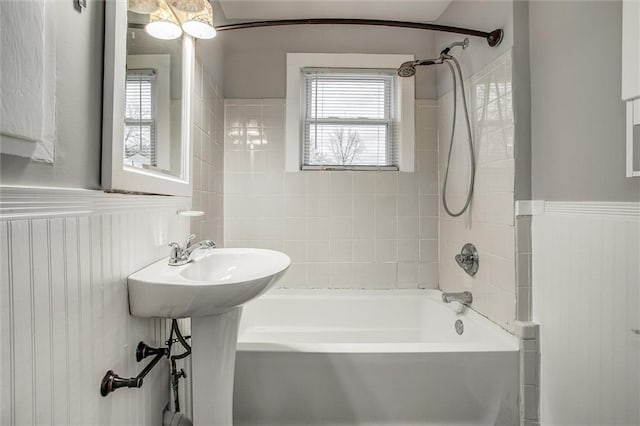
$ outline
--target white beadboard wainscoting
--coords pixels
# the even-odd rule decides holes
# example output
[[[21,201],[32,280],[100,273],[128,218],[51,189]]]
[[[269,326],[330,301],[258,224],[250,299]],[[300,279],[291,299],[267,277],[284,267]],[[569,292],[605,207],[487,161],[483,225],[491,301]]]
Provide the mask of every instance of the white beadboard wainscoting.
[[[137,375],[148,361],[135,362],[135,347],[140,340],[154,346],[163,344],[168,332],[167,321],[133,318],[129,313],[126,277],[131,273],[168,254],[167,242],[183,241],[189,230],[189,219],[176,216],[176,210],[190,207],[190,198],[107,194],[98,191],[18,187],[0,187],[0,275],[1,386],[0,425],[55,424],[87,425],[92,424],[133,425],[160,425],[162,411],[169,398],[168,363],[162,362],[145,379],[143,388],[119,390],[105,398],[100,396],[99,387],[103,375],[109,368],[125,378]]]
[[[639,425],[640,419],[640,336],[632,331],[640,328],[640,203],[613,203],[545,202],[543,211],[533,217],[533,320],[540,324],[541,377],[540,400],[540,422],[546,425]]]

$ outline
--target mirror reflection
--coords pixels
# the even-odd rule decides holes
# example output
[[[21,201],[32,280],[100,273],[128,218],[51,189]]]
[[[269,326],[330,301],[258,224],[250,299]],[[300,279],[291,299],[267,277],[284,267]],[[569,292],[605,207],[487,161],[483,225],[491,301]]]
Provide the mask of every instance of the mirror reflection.
[[[128,17],[125,100],[125,123],[123,161],[125,166],[143,169],[175,176],[182,176],[181,163],[182,148],[181,144],[182,92],[182,37],[169,40],[158,39],[151,36],[144,30],[144,25],[148,23],[152,15],[136,13],[129,11]]]

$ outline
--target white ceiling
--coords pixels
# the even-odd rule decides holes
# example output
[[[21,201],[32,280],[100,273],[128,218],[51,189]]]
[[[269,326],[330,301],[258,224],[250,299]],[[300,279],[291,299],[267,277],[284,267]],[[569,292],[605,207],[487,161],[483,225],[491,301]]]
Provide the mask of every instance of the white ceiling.
[[[236,21],[270,20],[316,18],[341,18],[374,19],[425,22],[435,21],[444,11],[452,0],[219,0],[219,4],[227,20]]]

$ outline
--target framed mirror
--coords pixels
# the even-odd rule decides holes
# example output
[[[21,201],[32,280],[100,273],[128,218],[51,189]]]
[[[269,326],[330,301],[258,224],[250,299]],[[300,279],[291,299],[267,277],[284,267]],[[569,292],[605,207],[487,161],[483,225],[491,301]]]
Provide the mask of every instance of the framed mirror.
[[[102,160],[102,187],[108,191],[191,196],[191,87],[194,58],[194,41],[189,35],[172,34],[170,39],[163,39],[149,34],[144,27],[154,18],[154,13],[138,13],[128,9],[128,4],[135,3],[121,0],[105,2],[105,56]]]

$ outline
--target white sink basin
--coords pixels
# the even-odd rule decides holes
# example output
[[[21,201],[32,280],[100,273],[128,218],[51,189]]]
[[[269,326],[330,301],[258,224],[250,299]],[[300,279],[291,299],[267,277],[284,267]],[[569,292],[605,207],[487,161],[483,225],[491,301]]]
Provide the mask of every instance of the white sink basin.
[[[197,253],[193,262],[180,266],[169,266],[167,258],[154,263],[128,277],[128,286],[131,315],[141,317],[155,317],[172,318],[195,317],[221,314],[237,307],[267,291],[284,273],[292,262],[287,255],[273,250],[246,248],[217,248]]]

